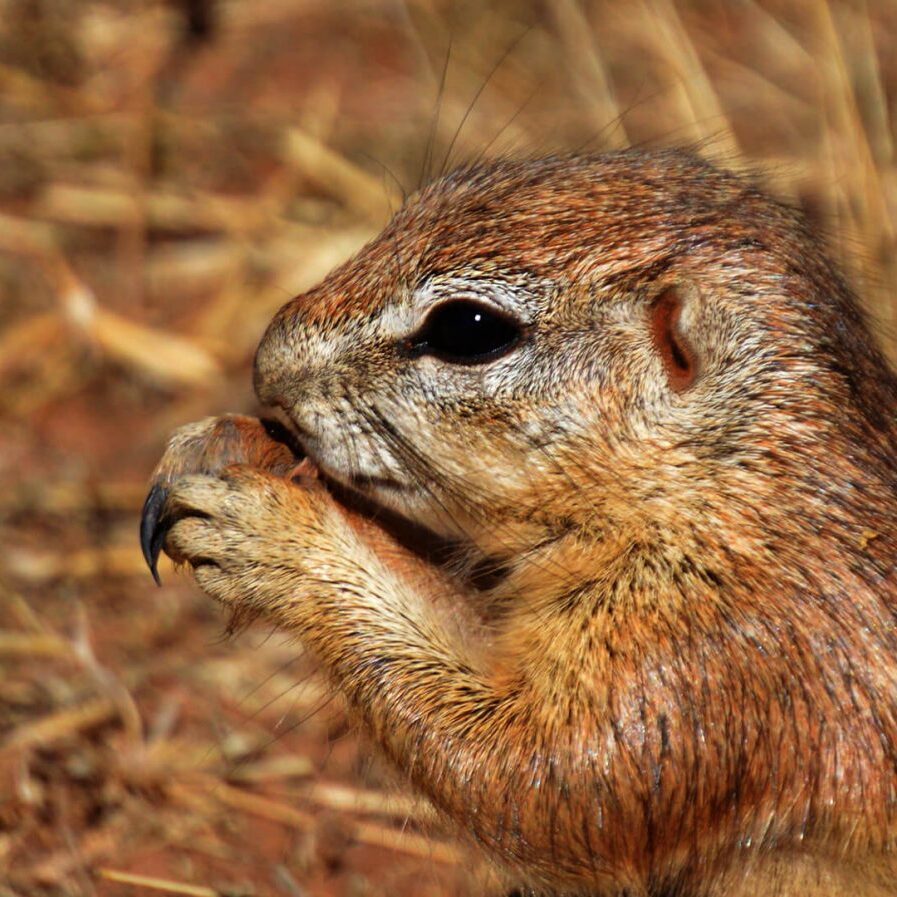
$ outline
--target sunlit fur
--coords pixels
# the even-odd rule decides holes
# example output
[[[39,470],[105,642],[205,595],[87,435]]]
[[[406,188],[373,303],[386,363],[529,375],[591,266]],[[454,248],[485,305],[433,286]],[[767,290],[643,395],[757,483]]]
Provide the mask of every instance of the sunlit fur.
[[[566,893],[658,897],[883,895],[897,892],[897,656],[895,384],[845,286],[797,214],[768,200],[750,184],[683,154],[627,152],[592,158],[493,163],[457,172],[412,197],[378,239],[275,317],[257,353],[256,388],[263,401],[282,407],[322,473],[458,543],[459,567],[438,571],[334,499],[320,482],[297,484],[260,469],[235,468],[177,479],[169,503],[175,522],[165,547],[175,558],[193,561],[202,588],[243,614],[265,614],[294,632],[313,650],[387,754],[457,825],[530,886]],[[401,353],[401,344],[434,305],[460,296],[491,304],[519,319],[524,336],[517,348],[489,364],[466,366]],[[673,389],[650,327],[652,304],[672,290],[679,304],[678,333],[697,358],[697,377],[684,389]],[[475,564],[491,564],[506,574],[482,594],[466,579]],[[184,447],[173,447],[177,470],[204,471]]]

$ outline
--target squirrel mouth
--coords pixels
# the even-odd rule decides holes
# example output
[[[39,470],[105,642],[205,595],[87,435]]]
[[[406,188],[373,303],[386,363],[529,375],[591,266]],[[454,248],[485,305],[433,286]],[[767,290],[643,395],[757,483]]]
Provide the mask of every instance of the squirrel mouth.
[[[382,489],[391,492],[401,492],[408,491],[408,487],[394,478],[360,473],[351,473],[342,477],[336,475],[318,462],[306,448],[306,441],[311,437],[285,413],[281,413],[275,418],[263,418],[262,422],[270,438],[284,445],[295,457],[297,464],[297,473],[319,477],[327,484],[340,482],[351,488],[366,494],[370,490]]]
[[[349,511],[366,519],[387,533],[397,542],[417,556],[430,563],[442,566],[458,553],[458,544],[435,533],[426,527],[411,520],[389,507],[378,502],[365,487],[373,486],[393,490],[402,490],[406,488],[394,481],[370,477],[361,478],[361,483],[353,477],[350,484],[341,482],[320,470],[319,479],[337,503]]]
[[[291,476],[298,477],[313,477],[323,485],[338,504],[350,512],[366,519],[388,534],[404,547],[426,562],[442,566],[447,564],[457,555],[459,548],[457,542],[442,537],[376,500],[377,491],[396,493],[408,491],[408,487],[393,478],[362,474],[351,474],[346,477],[339,477],[318,462],[305,448],[302,430],[285,414],[278,414],[277,418],[263,419],[263,423],[270,438],[285,445],[293,455],[296,463]]]
[[[453,576],[459,576],[468,585],[479,592],[488,592],[499,584],[507,575],[508,569],[495,558],[478,555],[472,545],[440,535],[377,501],[368,494],[336,480],[319,470],[318,477],[336,502],[349,511],[366,519],[388,534],[400,545],[426,563],[437,567]],[[397,489],[407,489],[400,484],[395,483]]]
[[[404,548],[425,562],[449,572],[458,572],[458,558],[464,557],[468,561],[462,565],[467,571],[463,578],[477,591],[487,591],[497,585],[506,574],[504,567],[493,559],[484,557],[470,564],[471,555],[477,555],[472,546],[437,533],[377,500],[377,492],[397,494],[410,491],[408,486],[392,478],[362,474],[351,474],[345,477],[339,477],[318,463],[307,451],[303,443],[301,431],[289,420],[285,422],[281,419],[263,421],[271,439],[287,445],[297,461],[292,475],[314,477],[322,484],[337,503],[349,512],[367,520],[385,532]]]
[[[350,474],[349,481],[352,487],[364,491],[371,489],[381,489],[393,492],[399,492],[408,491],[408,487],[394,479],[385,477],[362,474]]]

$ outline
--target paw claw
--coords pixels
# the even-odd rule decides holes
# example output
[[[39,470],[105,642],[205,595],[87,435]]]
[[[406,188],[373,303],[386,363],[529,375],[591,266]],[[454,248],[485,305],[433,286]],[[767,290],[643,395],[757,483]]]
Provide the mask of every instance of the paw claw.
[[[142,511],[140,525],[140,542],[144,558],[157,585],[161,587],[161,580],[157,568],[158,560],[169,524],[162,512],[169,494],[169,490],[159,484],[154,484],[147,496]]]

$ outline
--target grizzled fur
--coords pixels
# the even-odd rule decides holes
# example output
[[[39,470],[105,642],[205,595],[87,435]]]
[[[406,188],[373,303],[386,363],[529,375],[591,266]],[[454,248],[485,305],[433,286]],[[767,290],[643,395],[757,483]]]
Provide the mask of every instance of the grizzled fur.
[[[446,815],[532,888],[605,897],[879,896],[897,892],[897,430],[897,385],[864,325],[855,301],[797,214],[771,201],[747,182],[679,152],[627,152],[595,157],[495,162],[458,171],[412,197],[379,237],[317,287],[280,310],[258,349],[255,386],[262,401],[281,408],[309,458],[297,480],[266,464],[265,431],[251,421],[199,423],[172,445],[163,464],[165,550],[191,563],[200,586],[240,614],[264,615],[297,634],[315,654],[385,752]],[[485,364],[465,365],[407,352],[408,341],[431,309],[458,297],[475,299],[518,320],[522,337],[514,349]],[[395,515],[455,546],[451,562],[439,564],[393,535],[369,509]]]

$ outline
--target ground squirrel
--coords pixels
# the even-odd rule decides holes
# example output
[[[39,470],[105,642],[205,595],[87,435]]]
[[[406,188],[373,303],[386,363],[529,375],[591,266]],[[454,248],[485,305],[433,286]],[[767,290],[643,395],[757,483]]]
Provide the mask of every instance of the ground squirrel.
[[[176,434],[156,474],[143,521],[143,542],[153,566],[160,549],[192,566],[200,587],[241,615],[263,615],[297,634],[316,656],[386,753],[436,806],[531,888],[558,893],[648,897],[880,895],[897,893],[897,512],[897,384],[868,332],[856,302],[798,214],[770,200],[751,184],[681,152],[628,151],[592,157],[490,162],[458,170],[412,196],[380,236],[311,291],[278,312],[258,348],[254,377],[261,402],[282,409],[289,431],[240,416],[203,421]]]

